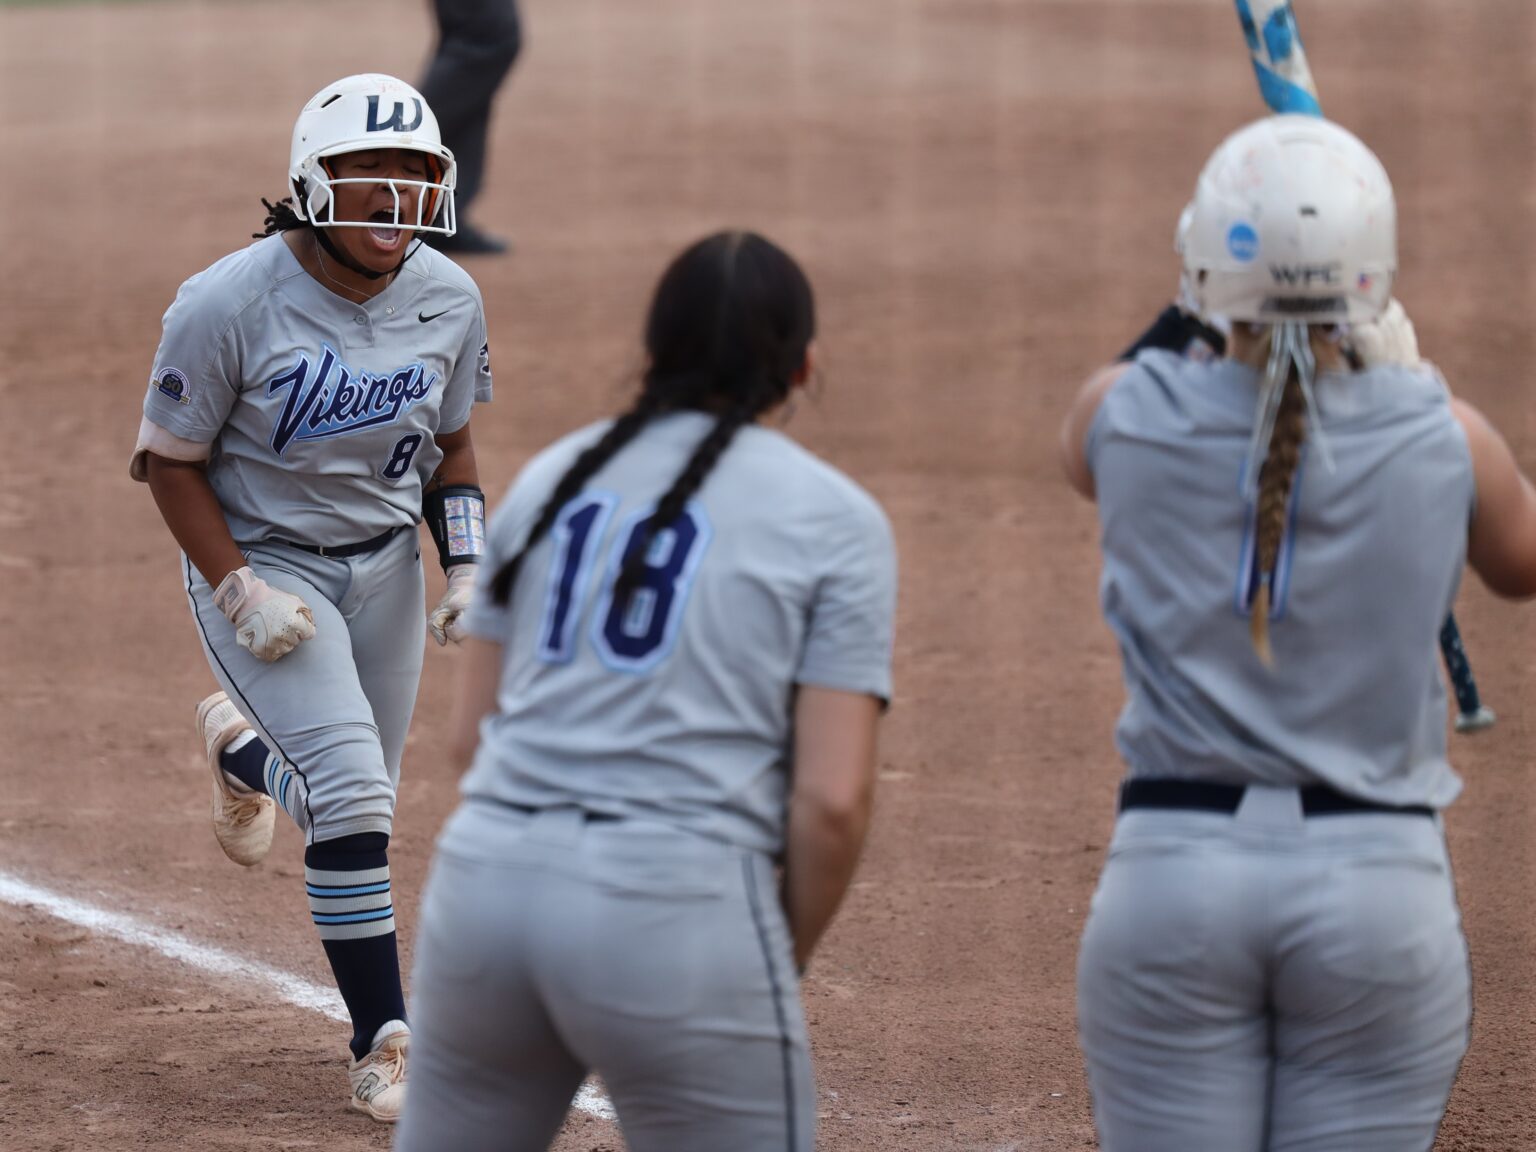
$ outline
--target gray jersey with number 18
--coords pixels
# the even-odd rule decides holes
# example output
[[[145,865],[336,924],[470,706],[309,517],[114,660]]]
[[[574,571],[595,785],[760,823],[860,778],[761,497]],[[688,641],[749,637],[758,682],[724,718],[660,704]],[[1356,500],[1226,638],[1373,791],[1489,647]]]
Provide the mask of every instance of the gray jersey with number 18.
[[[888,698],[897,565],[889,524],[876,502],[850,480],[779,433],[756,425],[741,429],[678,522],[653,541],[643,579],[625,612],[615,608],[612,592],[618,561],[636,527],[671,485],[714,418],[683,411],[654,420],[574,498],[524,564],[508,609],[491,604],[484,582],[522,543],[557,481],[607,425],[589,427],[560,442],[529,463],[489,526],[487,560],[467,622],[470,632],[506,645],[496,713],[484,722],[480,751],[462,787],[466,796],[537,808],[570,805],[610,815],[653,820],[758,852],[780,852],[789,784],[790,708],[794,685],[811,685]]]

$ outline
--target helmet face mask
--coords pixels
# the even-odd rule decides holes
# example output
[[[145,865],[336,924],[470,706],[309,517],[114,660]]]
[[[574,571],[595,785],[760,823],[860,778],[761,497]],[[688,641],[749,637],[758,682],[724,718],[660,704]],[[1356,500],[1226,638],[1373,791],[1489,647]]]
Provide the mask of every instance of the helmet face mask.
[[[1397,265],[1395,200],[1386,171],[1366,146],[1343,128],[1315,116],[1287,115],[1263,119],[1233,134],[1216,150],[1200,176],[1195,197],[1181,218],[1176,245],[1183,258],[1183,289],[1189,303],[1201,314],[1259,323],[1349,324],[1367,322],[1382,314],[1390,298]]]
[[[451,235],[457,230],[455,205],[456,167],[452,152],[443,145],[435,116],[417,91],[405,82],[378,73],[348,77],[329,85],[307,103],[296,121],[290,155],[289,177],[297,216],[317,227],[391,228]],[[400,150],[423,154],[426,179],[409,179],[396,176],[334,177],[332,159],[354,152]],[[336,219],[336,189],[360,185],[388,187],[393,199],[392,221]],[[415,209],[403,210],[412,199]]]

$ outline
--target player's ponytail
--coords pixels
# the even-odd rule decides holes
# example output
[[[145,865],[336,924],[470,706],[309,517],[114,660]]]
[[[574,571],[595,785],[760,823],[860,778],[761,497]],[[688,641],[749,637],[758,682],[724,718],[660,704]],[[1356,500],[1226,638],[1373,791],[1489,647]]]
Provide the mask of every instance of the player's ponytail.
[[[755,232],[721,232],[697,242],[675,259],[658,283],[647,319],[645,341],[649,360],[638,401],[562,476],[518,553],[497,571],[490,586],[495,603],[506,604],[524,558],[552,528],[561,510],[607,462],[656,415],[681,409],[715,413],[716,421],[638,532],[621,570],[616,591],[621,598],[635,589],[654,535],[671,524],[698,491],[739,430],[786,399],[806,366],[808,349],[815,332],[814,301],[808,279],[789,255]]]
[[[717,421],[637,533],[617,580],[615,594],[621,600],[634,590],[643,571],[650,541],[674,521],[701,487],[740,428],[786,399],[804,365],[815,325],[814,299],[808,280],[792,258],[763,237],[751,232],[724,232],[698,242],[674,262],[659,287],[647,329],[647,345],[652,357],[652,375],[658,379],[692,380],[703,394],[689,405],[718,412]]]
[[[570,469],[563,476],[546,502],[520,550],[495,573],[490,586],[493,600],[498,605],[507,603],[522,563],[528,553],[550,530],[564,505],[577,495],[588,481],[626,444],[633,438],[659,408],[660,396],[643,391],[632,408],[617,418],[598,442],[582,452]]]
[[[699,443],[686,466],[637,532],[634,541],[626,555],[615,586],[615,598],[623,601],[635,589],[643,572],[647,553],[656,533],[675,521],[698,490],[740,428],[751,422],[756,412],[749,401],[734,406],[721,415],[711,430]]]
[[[1264,665],[1271,665],[1273,658],[1269,635],[1269,619],[1275,575],[1286,526],[1291,493],[1307,429],[1305,396],[1295,363],[1291,361],[1286,375],[1267,454],[1260,473],[1255,528],[1254,590],[1251,607],[1250,628],[1254,648]]]

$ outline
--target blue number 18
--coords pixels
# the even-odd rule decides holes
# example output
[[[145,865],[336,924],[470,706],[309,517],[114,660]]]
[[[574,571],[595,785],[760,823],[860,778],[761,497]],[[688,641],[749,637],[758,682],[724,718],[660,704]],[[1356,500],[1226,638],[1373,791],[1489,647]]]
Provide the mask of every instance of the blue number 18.
[[[624,602],[616,602],[613,592],[625,558],[635,550],[642,525],[652,510],[635,513],[618,533],[610,552],[589,638],[606,666],[636,674],[651,670],[670,654],[694,577],[712,534],[702,507],[691,501],[677,519],[653,536],[636,586]],[[590,582],[593,554],[618,499],[608,493],[589,493],[563,508],[552,531],[556,551],[550,572],[538,656],[547,663],[565,663],[574,657],[574,634],[581,601]]]

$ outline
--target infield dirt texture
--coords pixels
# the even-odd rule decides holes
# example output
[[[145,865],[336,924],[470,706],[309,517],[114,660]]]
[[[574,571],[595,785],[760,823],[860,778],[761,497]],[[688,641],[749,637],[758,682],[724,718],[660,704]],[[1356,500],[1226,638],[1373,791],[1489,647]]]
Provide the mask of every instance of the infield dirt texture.
[[[515,238],[515,256],[471,265],[488,301],[497,401],[474,417],[481,472],[495,499],[527,456],[559,434],[617,408],[638,366],[642,311],[664,262],[688,241],[726,224],[759,228],[801,257],[819,292],[823,388],[795,414],[790,431],[872,489],[894,520],[903,565],[895,705],[885,725],[876,820],[865,865],[804,989],[818,1068],[821,1147],[831,1150],[1078,1150],[1095,1144],[1073,1020],[1074,952],[1112,820],[1119,663],[1096,606],[1095,517],[1058,478],[1055,429],[1081,376],[1136,334],[1176,287],[1173,228],[1201,163],[1224,134],[1262,112],[1231,6],[1223,0],[527,0],[527,51],[501,100],[479,224]],[[246,873],[223,859],[212,836],[192,708],[212,688],[178,582],[177,553],[146,492],[125,474],[161,315],[183,279],[246,241],[283,183],[292,117],[321,83],[356,70],[419,77],[433,35],[425,2],[188,2],[0,6],[0,428],[0,873],[330,986],[302,895],[301,841],[285,821],[268,862]],[[0,902],[0,1149],[380,1149],[390,1134],[345,1111],[344,1027],[310,1010],[22,904]],[[1316,0],[1298,5],[1312,65],[1332,114],[1377,149],[1395,178],[1402,219],[1402,295],[1429,355],[1534,466],[1536,9],[1526,0]],[[1531,769],[1536,610],[1496,602],[1470,576],[1457,609],[1496,730],[1453,746],[1469,788],[1447,818],[1476,972],[1476,1032],[1437,1147],[1482,1152],[1536,1148],[1536,783]],[[407,962],[432,841],[456,794],[439,755],[456,656],[430,646],[401,796],[393,859]],[[561,1152],[621,1147],[611,1123],[573,1112]]]

